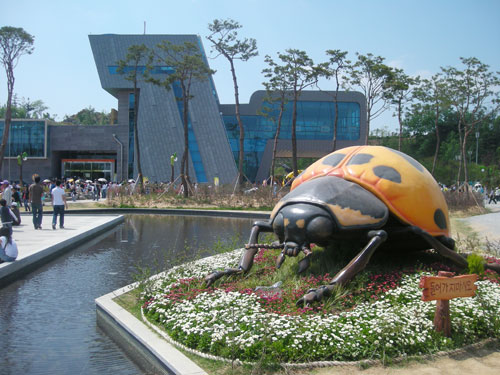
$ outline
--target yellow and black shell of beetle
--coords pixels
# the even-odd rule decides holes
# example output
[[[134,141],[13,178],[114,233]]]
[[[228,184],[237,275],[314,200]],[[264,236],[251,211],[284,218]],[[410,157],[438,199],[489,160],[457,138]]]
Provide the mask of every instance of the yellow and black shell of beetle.
[[[291,192],[306,182],[328,176],[334,176],[355,183],[372,193],[386,205],[390,212],[402,222],[411,225],[417,226],[434,236],[449,236],[450,225],[447,205],[439,185],[425,167],[409,156],[401,152],[383,146],[354,146],[338,150],[322,158],[314,163],[295,179],[291,188]],[[271,216],[273,217],[280,207],[276,207]],[[353,189],[352,194],[357,194]]]

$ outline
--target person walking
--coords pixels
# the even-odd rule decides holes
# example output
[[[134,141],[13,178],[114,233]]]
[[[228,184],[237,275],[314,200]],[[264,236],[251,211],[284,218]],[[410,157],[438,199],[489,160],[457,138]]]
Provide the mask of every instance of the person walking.
[[[29,186],[25,186],[23,192],[23,202],[25,210],[25,212],[29,212],[31,210],[30,206],[29,191]]]
[[[63,229],[64,227],[64,213],[65,207],[67,210],[67,205],[66,194],[61,181],[57,179],[56,183],[56,187],[53,188],[51,192],[52,200],[53,212],[52,229],[55,230],[57,222],[57,217],[59,214],[59,220],[60,228]]]
[[[10,209],[12,202],[12,188],[11,190],[10,184],[8,180],[4,180],[2,183],[3,190],[2,193],[2,198],[6,200],[7,204],[7,208],[8,206]]]
[[[18,248],[16,243],[11,237],[11,233],[8,228],[2,227],[4,228],[0,228],[0,263],[5,262],[11,262],[17,259],[18,253]]]
[[[40,176],[37,174],[33,174],[32,178],[34,182],[29,188],[29,195],[32,211],[33,218],[33,222],[35,229],[42,229],[43,210],[42,201],[42,197],[44,193],[42,185],[40,183]]]
[[[495,190],[492,188],[489,195],[489,199],[488,204],[491,204],[493,202],[495,204],[497,203],[495,195]]]

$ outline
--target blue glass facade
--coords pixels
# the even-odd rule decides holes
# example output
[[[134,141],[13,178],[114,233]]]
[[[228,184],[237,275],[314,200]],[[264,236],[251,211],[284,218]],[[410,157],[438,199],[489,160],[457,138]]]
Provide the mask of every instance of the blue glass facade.
[[[275,137],[277,125],[278,110],[273,110],[269,116],[257,115],[245,115],[241,116],[244,126],[245,134],[244,149],[245,153],[244,170],[247,177],[253,181],[258,171],[267,142]],[[335,118],[335,103],[331,101],[298,101],[297,106],[297,121],[296,126],[297,140],[333,140],[333,130]],[[360,105],[355,102],[338,102],[338,108],[339,112],[338,119],[337,139],[355,141],[360,139]],[[223,115],[223,119],[230,144],[236,163],[238,163],[239,143],[239,128],[235,115]],[[283,115],[279,139],[291,140],[293,102],[288,102]]]
[[[9,134],[9,141],[5,151],[5,157],[16,157],[24,152],[28,153],[28,157],[38,157],[42,158],[46,157],[46,122],[43,120],[36,121],[32,120],[19,120],[17,119],[11,123]],[[0,134],[3,134],[5,124],[4,120],[0,120]]]
[[[189,152],[195,172],[197,181],[201,183],[205,183],[208,181],[205,172],[198,144],[194,133],[189,115],[188,116],[188,142]],[[135,111],[134,94],[130,92],[129,97],[129,139],[128,162],[128,174],[129,178],[133,178],[134,156],[135,145],[134,140],[134,113]],[[182,123],[183,121],[183,115],[182,90],[180,83],[176,81],[172,85],[175,97],[176,97],[179,114]],[[164,72],[172,73],[173,71],[169,68],[162,71]]]
[[[198,182],[206,184],[207,180],[201,156],[196,138],[192,127],[191,120],[188,113],[188,144],[189,152],[195,171],[196,177]],[[181,122],[183,122],[183,114],[184,106],[182,100],[182,89],[179,82],[175,81],[173,85],[174,94],[177,100],[177,104],[179,112],[181,118]]]
[[[118,74],[126,74],[134,71],[136,67],[130,66],[125,66],[122,73],[118,73],[118,66],[116,65],[109,65],[108,68],[109,73],[113,75]],[[170,74],[174,72],[173,68],[165,66],[154,66],[150,71],[151,74]],[[144,74],[145,70],[146,70],[146,66],[138,66],[136,71],[140,74]]]

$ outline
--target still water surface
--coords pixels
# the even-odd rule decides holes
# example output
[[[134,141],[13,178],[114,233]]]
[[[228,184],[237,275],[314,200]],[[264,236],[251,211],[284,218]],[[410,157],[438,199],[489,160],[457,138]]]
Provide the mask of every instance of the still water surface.
[[[252,220],[248,219],[169,216],[151,215],[131,215],[126,217],[125,222],[109,233],[56,259],[52,262],[0,290],[0,375],[16,374],[145,374],[96,325],[95,298],[132,283],[138,266],[163,267],[196,257],[200,249],[208,249],[218,241],[229,244],[236,242],[239,247],[247,240]],[[201,250],[206,256],[210,250]]]

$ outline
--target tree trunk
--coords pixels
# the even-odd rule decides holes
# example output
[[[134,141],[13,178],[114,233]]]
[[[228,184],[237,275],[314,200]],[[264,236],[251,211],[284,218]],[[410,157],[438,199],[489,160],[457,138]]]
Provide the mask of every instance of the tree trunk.
[[[243,125],[240,114],[239,97],[239,93],[236,74],[235,71],[234,64],[232,60],[230,60],[230,65],[233,81],[235,96],[235,112],[240,132],[239,143],[239,155],[238,178],[238,183],[240,190],[242,189],[244,180],[243,177],[244,155],[244,140],[245,134]]]
[[[0,177],[2,174],[2,169],[5,151],[9,138],[9,134],[11,122],[12,112],[12,100],[14,84],[15,81],[13,73],[13,67],[9,66],[7,70],[8,96],[6,106],[5,118],[4,125],[4,129],[1,143],[0,148]]]
[[[338,73],[336,69],[335,73],[336,79],[336,88],[334,100],[335,100],[335,110],[334,125],[333,134],[332,151],[333,153],[336,149],[337,136],[338,122],[338,96],[339,86]]]
[[[297,107],[298,95],[295,86],[294,91],[294,97],[292,117],[292,130],[291,134],[292,150],[292,164],[294,177],[298,176],[297,155],[297,148],[296,131],[297,111]]]
[[[272,194],[275,178],[275,165],[276,153],[277,145],[279,137],[281,125],[283,112],[284,112],[284,102],[282,101],[280,106],[280,110],[278,118],[276,134],[275,135],[273,146],[273,151],[271,169],[271,177],[272,175],[271,184],[271,194]]]
[[[22,172],[23,162],[22,160],[20,166],[19,164],[20,169],[19,173],[20,177],[19,176],[20,187],[22,190],[23,186],[23,179]]]
[[[367,115],[366,124],[367,122],[366,130],[365,141],[365,145],[368,145],[368,139],[370,128],[370,119],[371,111],[368,107],[367,111]]]
[[[436,102],[435,128],[436,136],[436,145],[431,174],[434,175],[435,168],[437,163],[438,154],[440,145],[440,136],[438,122],[439,124],[439,106]]]
[[[182,162],[183,167],[182,176],[182,183],[184,190],[183,194],[186,199],[189,195],[188,186],[189,173],[188,160],[189,145],[188,140],[188,102],[184,88],[183,89],[183,111],[184,133],[184,150]]]
[[[134,140],[136,151],[137,159],[138,179],[137,183],[139,184],[139,190],[141,194],[144,193],[144,189],[142,169],[141,165],[140,150],[138,132],[138,121],[139,99],[139,91],[137,88],[137,83],[135,79],[134,81],[134,136]]]
[[[473,129],[473,127],[471,127],[467,130],[468,129],[464,129],[464,138],[462,144],[462,152],[464,156],[466,153],[466,147],[468,136]],[[468,172],[467,159],[468,158],[464,157],[464,181],[467,185],[468,183]]]
[[[457,189],[459,188],[462,162],[464,158],[462,147],[462,131],[461,122],[461,118],[459,115],[458,126],[459,142],[460,152],[460,156],[458,172],[457,177],[457,184],[456,182]]]
[[[399,129],[398,146],[398,150],[401,151],[402,143],[402,120],[401,116],[402,106],[402,100],[403,99],[399,98],[398,103],[398,115]]]

